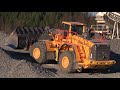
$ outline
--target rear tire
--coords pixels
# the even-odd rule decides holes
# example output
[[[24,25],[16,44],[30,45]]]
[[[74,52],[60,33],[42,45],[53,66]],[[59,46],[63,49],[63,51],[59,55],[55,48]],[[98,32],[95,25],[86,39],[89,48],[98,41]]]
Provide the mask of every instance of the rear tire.
[[[46,59],[46,55],[47,51],[46,47],[45,42],[41,41],[43,42],[37,42],[33,44],[30,50],[30,54],[37,62],[41,64],[41,63],[45,63]]]
[[[61,54],[59,58],[59,66],[62,71],[65,72],[69,73],[74,72],[76,71],[75,66],[76,66],[75,59],[74,55],[75,57],[74,53],[73,53],[69,51],[66,51],[62,53]]]

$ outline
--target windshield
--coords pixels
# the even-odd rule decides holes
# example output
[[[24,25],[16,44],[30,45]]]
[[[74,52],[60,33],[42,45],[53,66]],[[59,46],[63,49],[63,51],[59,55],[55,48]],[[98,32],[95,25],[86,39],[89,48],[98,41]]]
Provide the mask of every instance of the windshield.
[[[65,24],[63,24],[63,30],[69,30],[69,25]]]
[[[81,25],[72,25],[72,31],[75,32],[76,32],[80,35],[82,35],[83,31],[83,26]]]

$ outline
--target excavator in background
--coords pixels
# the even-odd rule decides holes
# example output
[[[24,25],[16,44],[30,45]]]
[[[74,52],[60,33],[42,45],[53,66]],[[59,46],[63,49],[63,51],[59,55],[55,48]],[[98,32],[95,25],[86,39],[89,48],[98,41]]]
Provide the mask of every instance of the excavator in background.
[[[57,61],[61,70],[68,73],[78,71],[82,72],[82,69],[105,69],[115,64],[117,62],[114,60],[110,60],[110,47],[106,42],[91,38],[86,38],[85,33],[86,31],[85,26],[86,28],[85,24],[78,22],[62,22],[63,26],[63,28],[61,29],[54,29],[54,32],[51,30],[50,29],[46,31],[40,28],[35,29],[35,28],[29,29],[31,28],[17,28],[10,36],[5,45],[4,49],[8,50],[8,49],[15,52],[19,52],[24,53],[22,52],[29,53],[34,59],[34,60],[41,64],[45,63],[46,61],[51,59]],[[47,38],[42,38],[44,37],[46,37]]]

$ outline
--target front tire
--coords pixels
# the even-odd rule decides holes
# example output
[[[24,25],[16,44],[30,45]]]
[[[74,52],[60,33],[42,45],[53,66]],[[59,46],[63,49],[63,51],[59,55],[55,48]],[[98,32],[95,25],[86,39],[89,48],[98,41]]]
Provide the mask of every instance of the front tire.
[[[76,71],[75,67],[76,65],[75,61],[75,57],[74,53],[73,53],[69,51],[65,51],[62,53],[61,54],[59,58],[59,66],[62,71],[65,72],[69,73],[74,72]]]
[[[40,64],[45,62],[46,60],[46,55],[47,51],[45,42],[41,41],[43,42],[37,42],[33,44],[30,50],[30,54],[39,64],[40,62]]]

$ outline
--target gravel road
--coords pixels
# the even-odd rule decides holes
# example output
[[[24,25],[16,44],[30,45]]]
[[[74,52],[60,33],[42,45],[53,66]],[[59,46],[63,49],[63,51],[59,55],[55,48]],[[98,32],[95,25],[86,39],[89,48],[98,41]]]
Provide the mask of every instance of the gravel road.
[[[18,53],[6,51],[1,48],[0,49],[0,78],[120,78],[120,50],[119,48],[120,44],[120,40],[113,40],[109,41],[109,43],[111,46],[111,59],[113,59],[117,61],[117,64],[109,68],[109,70],[107,71],[86,70],[81,73],[68,73],[70,74],[62,73],[60,70],[58,64],[54,61],[50,61],[49,63],[41,65],[34,61],[32,57],[31,58],[29,54],[26,54]],[[4,32],[0,32],[0,48],[3,45],[4,41],[5,40],[7,36]]]

